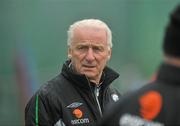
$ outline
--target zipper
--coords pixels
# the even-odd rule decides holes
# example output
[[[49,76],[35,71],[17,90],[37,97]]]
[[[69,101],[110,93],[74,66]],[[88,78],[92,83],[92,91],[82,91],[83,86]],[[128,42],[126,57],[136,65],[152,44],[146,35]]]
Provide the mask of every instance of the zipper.
[[[102,117],[102,111],[99,101],[98,96],[99,98],[99,94],[100,88],[99,86],[96,86],[94,91],[95,97],[98,107],[101,117]]]
[[[95,86],[94,93],[92,90],[89,79],[88,80],[87,76],[85,76],[88,82],[89,88],[90,86],[90,90],[92,94],[92,96],[93,96],[96,103],[101,117],[102,117],[102,110],[98,99],[100,88],[99,86]]]

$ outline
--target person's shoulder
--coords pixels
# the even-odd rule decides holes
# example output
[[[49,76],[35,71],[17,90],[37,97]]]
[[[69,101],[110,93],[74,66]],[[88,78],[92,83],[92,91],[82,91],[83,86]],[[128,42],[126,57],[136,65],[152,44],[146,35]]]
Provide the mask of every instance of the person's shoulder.
[[[46,82],[41,86],[37,92],[37,94],[42,95],[44,96],[49,95],[56,92],[60,89],[61,89],[60,86],[63,85],[64,81],[63,83],[63,78],[61,74],[58,75]]]
[[[122,96],[121,97],[114,108],[116,109],[114,110],[122,111],[122,113],[125,112],[132,112],[137,113],[135,112],[142,104],[143,106],[145,102],[148,103],[154,102],[156,100],[161,100],[163,96],[162,97],[162,92],[160,88],[159,87],[159,83],[155,82],[151,83],[148,83],[139,89],[127,92],[127,93]],[[120,108],[122,109],[119,109]]]
[[[110,85],[108,88],[109,92],[112,94],[118,94],[120,97],[121,94],[119,90],[117,88]]]

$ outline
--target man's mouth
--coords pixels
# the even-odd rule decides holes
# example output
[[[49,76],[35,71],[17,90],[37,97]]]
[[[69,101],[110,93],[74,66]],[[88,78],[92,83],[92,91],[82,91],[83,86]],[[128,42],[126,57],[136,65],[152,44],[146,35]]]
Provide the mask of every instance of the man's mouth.
[[[83,67],[90,68],[94,68],[96,66],[94,65],[83,65]]]

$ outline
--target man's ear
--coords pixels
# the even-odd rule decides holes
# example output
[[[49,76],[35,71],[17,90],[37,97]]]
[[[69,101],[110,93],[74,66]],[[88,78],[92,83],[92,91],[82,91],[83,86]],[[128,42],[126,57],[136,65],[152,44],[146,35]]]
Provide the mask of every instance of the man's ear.
[[[72,57],[72,51],[70,47],[68,49],[68,58],[71,59]]]
[[[111,47],[108,51],[108,55],[107,59],[110,60],[112,53]]]
[[[110,56],[108,56],[107,58],[109,61],[110,57]]]

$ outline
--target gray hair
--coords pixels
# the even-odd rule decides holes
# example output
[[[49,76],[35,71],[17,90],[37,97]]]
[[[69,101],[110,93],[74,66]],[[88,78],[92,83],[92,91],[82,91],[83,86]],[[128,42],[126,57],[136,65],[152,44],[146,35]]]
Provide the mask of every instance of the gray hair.
[[[67,44],[69,46],[71,45],[74,33],[74,29],[80,27],[87,27],[91,26],[93,27],[102,28],[106,30],[107,34],[107,42],[111,49],[113,45],[112,42],[112,34],[110,29],[107,25],[107,24],[102,21],[98,19],[83,19],[85,20],[81,20],[74,23],[70,26],[68,31],[67,32],[68,37]]]

